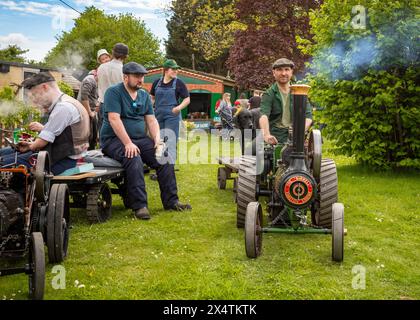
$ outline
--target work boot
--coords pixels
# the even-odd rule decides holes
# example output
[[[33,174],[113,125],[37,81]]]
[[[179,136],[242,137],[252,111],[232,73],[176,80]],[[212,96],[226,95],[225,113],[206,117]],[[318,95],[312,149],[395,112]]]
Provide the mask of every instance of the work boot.
[[[176,203],[169,207],[165,207],[165,210],[170,210],[181,211],[192,210],[192,208],[190,204],[183,204],[179,202],[176,202]]]
[[[148,207],[143,207],[145,208],[139,208],[141,209],[134,210],[134,214],[137,219],[145,220],[149,220],[151,217],[147,208]]]

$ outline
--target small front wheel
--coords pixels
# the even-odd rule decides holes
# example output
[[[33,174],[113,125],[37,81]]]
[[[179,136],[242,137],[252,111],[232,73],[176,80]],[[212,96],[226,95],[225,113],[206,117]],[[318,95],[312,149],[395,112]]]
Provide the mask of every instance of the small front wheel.
[[[106,221],[111,217],[112,203],[112,194],[111,190],[108,185],[109,184],[103,183],[105,184],[99,184],[93,185],[90,189],[88,193],[87,202],[87,216],[90,223],[101,223]]]
[[[338,262],[342,262],[344,254],[344,205],[341,203],[334,203],[332,206],[332,260]]]
[[[42,233],[38,232],[31,233],[30,240],[29,263],[30,267],[29,280],[29,295],[30,299],[37,300],[42,300],[44,295],[45,283],[45,260],[44,241],[42,235]]]
[[[222,167],[219,167],[218,170],[218,174],[217,178],[218,186],[219,189],[226,189],[226,185],[227,177],[226,169]]]
[[[249,258],[257,258],[262,252],[262,210],[261,205],[257,202],[250,202],[247,207],[246,215],[245,220],[245,243],[246,253]]]
[[[67,255],[70,226],[70,216],[69,193],[67,184],[54,184],[51,188],[49,196],[49,201],[47,215],[46,238],[46,242],[48,250],[49,263],[61,263]]]

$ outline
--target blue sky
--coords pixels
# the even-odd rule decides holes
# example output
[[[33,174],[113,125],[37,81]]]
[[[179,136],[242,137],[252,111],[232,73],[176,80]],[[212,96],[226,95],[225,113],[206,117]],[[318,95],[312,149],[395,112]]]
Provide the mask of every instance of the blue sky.
[[[65,31],[71,30],[74,24],[72,20],[76,18],[80,15],[57,0],[40,0],[24,1],[0,0],[0,50],[6,47],[10,44],[16,44],[25,49],[31,50],[26,55],[27,58],[39,61],[43,59],[47,52],[54,47],[57,41],[55,37]],[[151,32],[161,41],[161,47],[163,50],[163,40],[167,39],[166,20],[163,10],[172,1],[168,0],[63,0],[78,11],[82,12],[86,6],[93,5],[99,9],[103,10],[107,13],[125,13],[129,12],[142,19]]]

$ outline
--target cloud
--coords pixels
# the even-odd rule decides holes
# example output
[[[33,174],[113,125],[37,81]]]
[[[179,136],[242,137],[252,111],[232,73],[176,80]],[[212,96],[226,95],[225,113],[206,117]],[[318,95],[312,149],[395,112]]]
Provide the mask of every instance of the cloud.
[[[45,16],[55,18],[59,15],[61,15],[67,19],[73,19],[78,18],[79,14],[69,8],[66,8],[61,5],[54,5],[47,3],[43,2],[27,1],[9,1],[0,1],[0,7],[8,10],[30,14]]]
[[[10,45],[17,45],[23,49],[30,49],[24,56],[29,60],[42,61],[44,58],[46,53],[50,50],[56,45],[56,41],[40,41],[35,39],[29,38],[24,35],[20,33],[11,33],[4,36],[0,36],[0,50]]]
[[[152,13],[137,13],[139,14],[134,14],[134,15],[137,19],[144,20],[152,20],[157,19],[156,15]]]
[[[94,6],[100,9],[107,11],[112,11],[112,9],[132,9],[151,10],[149,11],[156,10],[162,10],[172,1],[168,0],[123,0],[125,1],[117,0],[76,0],[74,1],[77,5],[84,6]]]
[[[108,14],[116,14],[124,12],[131,12],[138,18],[145,20],[158,20],[159,17],[168,6],[172,0],[86,0],[75,0],[69,3],[77,8],[80,7],[94,6],[104,11]],[[0,0],[0,8],[25,14],[30,14],[51,17],[53,26],[56,29],[64,29],[63,26],[67,22],[77,18],[79,14],[73,10],[60,4],[54,5],[46,2],[24,1]],[[82,9],[78,11],[84,11]]]
[[[29,41],[29,39],[24,35],[20,33],[11,33],[5,36],[0,36],[0,48],[2,47],[6,47],[9,45],[16,45],[21,46],[27,44]]]
[[[163,13],[172,0],[73,0],[69,0],[68,3],[76,9],[82,12],[84,7],[90,6],[94,6],[108,14],[131,13],[137,18],[145,21],[147,26],[158,38],[163,39],[167,37],[166,23],[162,18]],[[73,19],[77,18],[79,14],[73,10],[61,4],[57,1],[24,1],[0,0],[0,10],[7,10],[19,13],[25,15],[37,15],[51,18],[51,28],[58,33],[61,31],[66,30],[73,25]],[[56,40],[45,41],[42,35],[34,35],[32,39],[20,33],[11,33],[5,36],[0,36],[0,46],[6,46],[10,44],[17,44],[23,49],[27,49],[31,50],[26,54],[27,58],[41,61],[49,50],[55,46]],[[160,48],[163,50],[163,43]],[[5,32],[13,30],[3,30]]]
[[[40,61],[39,62],[43,61],[47,53],[56,46],[56,41],[36,41],[32,40],[26,45],[25,49],[29,49],[29,52],[25,54],[25,57],[30,60]]]

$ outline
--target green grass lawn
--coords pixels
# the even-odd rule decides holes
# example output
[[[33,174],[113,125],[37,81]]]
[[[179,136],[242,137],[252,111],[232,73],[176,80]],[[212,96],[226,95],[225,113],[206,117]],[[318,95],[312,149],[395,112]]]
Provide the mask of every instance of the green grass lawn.
[[[158,183],[146,178],[152,220],[148,221],[135,220],[130,210],[126,210],[118,196],[113,197],[113,217],[104,224],[92,225],[88,223],[83,210],[72,210],[72,225],[68,257],[63,264],[66,270],[66,290],[53,290],[51,283],[53,278],[52,265],[47,265],[45,299],[420,299],[420,173],[415,171],[395,172],[376,172],[356,164],[353,159],[341,156],[333,156],[338,167],[339,183],[339,201],[345,203],[345,228],[349,229],[345,241],[344,263],[331,262],[331,235],[287,235],[272,234],[264,235],[262,256],[255,260],[248,259],[245,254],[243,230],[236,228],[236,206],[233,201],[232,181],[228,181],[227,190],[218,190],[216,182],[217,165],[180,165],[177,174],[180,200],[192,203],[192,212],[168,212],[163,210],[160,201]],[[26,299],[28,288],[26,275],[0,277],[0,299]],[[353,289],[353,267],[362,265],[366,270],[366,289]]]

